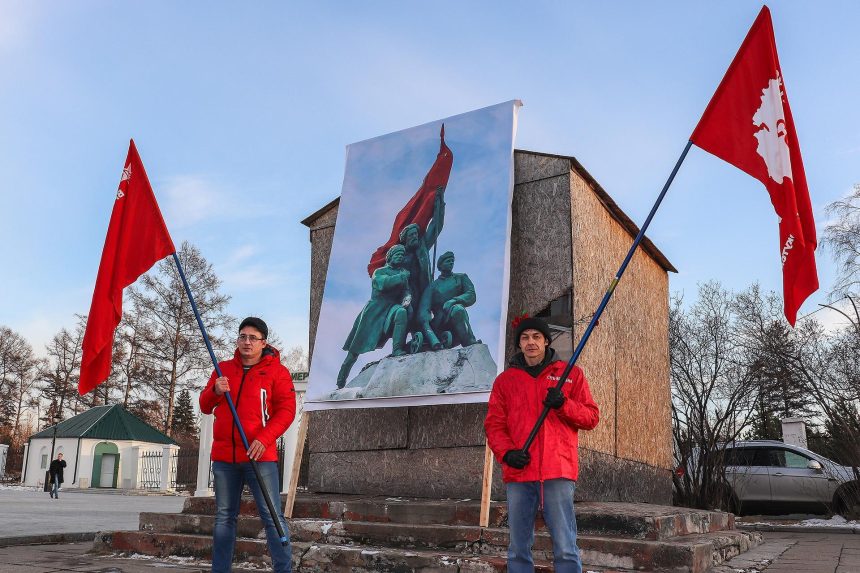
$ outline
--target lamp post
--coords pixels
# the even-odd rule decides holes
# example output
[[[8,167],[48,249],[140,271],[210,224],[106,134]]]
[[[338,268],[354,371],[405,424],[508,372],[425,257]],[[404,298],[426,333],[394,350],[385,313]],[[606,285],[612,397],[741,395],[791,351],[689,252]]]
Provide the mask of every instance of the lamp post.
[[[59,424],[61,420],[61,416],[56,412],[52,417],[52,421],[54,425],[53,432],[51,453],[49,463],[54,459],[54,452],[57,434],[58,423]]]
[[[54,452],[57,434],[57,427],[61,419],[59,413],[55,412],[52,416],[52,421],[54,425],[53,431],[52,444],[50,458],[48,461],[48,467],[46,468],[45,479],[45,491],[50,491],[50,464],[53,460],[54,456]]]

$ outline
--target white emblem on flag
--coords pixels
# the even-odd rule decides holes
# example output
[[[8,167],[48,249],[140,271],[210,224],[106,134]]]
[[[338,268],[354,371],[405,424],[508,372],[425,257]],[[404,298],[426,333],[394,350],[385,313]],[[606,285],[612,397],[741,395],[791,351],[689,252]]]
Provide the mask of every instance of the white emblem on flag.
[[[764,160],[768,170],[769,177],[778,183],[782,183],[784,177],[792,180],[792,173],[789,147],[786,141],[787,129],[782,99],[783,94],[781,77],[777,71],[777,78],[769,80],[767,88],[762,90],[761,105],[753,116],[752,121],[755,127],[754,137],[758,140],[757,152]]]
[[[123,169],[121,177],[120,186],[118,189],[116,199],[122,199],[125,195],[121,187],[123,182],[129,180],[131,176],[131,165],[130,163]]]

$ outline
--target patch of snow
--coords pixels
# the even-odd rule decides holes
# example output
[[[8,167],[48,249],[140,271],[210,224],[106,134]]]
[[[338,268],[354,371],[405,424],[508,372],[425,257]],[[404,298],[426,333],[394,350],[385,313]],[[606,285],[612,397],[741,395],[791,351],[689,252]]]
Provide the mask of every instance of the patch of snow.
[[[321,527],[321,532],[325,535],[327,535],[329,531],[334,524],[334,522],[325,522]]]
[[[376,555],[381,553],[381,551],[363,550],[361,551],[361,555]]]
[[[38,486],[27,486],[16,484],[0,484],[0,490],[21,491],[42,491],[44,487]]]
[[[798,525],[804,527],[860,527],[860,521],[848,521],[843,516],[836,515],[828,519],[808,519],[800,522]]]
[[[132,554],[124,556],[124,558],[134,560],[153,560],[154,558],[153,556],[135,553]]]
[[[740,522],[740,521],[736,523],[738,523],[745,526],[770,526],[774,525],[774,523],[762,521],[752,522]]]

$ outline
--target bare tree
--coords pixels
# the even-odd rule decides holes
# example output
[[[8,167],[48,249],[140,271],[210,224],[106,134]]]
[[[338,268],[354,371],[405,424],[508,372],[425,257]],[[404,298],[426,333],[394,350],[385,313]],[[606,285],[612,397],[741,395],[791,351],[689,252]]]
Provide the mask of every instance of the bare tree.
[[[80,374],[82,348],[81,347],[87,318],[76,314],[77,322],[75,329],[71,332],[63,327],[46,346],[47,359],[39,375],[39,379],[41,383],[42,397],[53,405],[53,413],[63,418],[68,417],[63,413],[69,408],[74,416],[84,410],[86,406],[78,393],[77,387]]]
[[[759,285],[755,284],[734,297],[733,305],[737,318],[738,343],[743,349],[743,361],[750,370],[756,389],[756,404],[750,431],[746,437],[750,439],[782,439],[781,420],[788,417],[802,417],[811,421],[818,413],[814,400],[805,387],[802,374],[797,371],[796,362],[790,357],[798,355],[805,339],[801,333],[808,331],[813,324],[804,321],[794,330],[784,318],[782,300],[774,291],[762,295]]]
[[[288,368],[289,371],[294,374],[300,372],[307,372],[308,368],[308,357],[307,353],[303,347],[297,344],[288,350],[281,352],[281,363]]]
[[[700,285],[698,300],[690,309],[684,310],[680,297],[673,297],[669,323],[673,426],[676,462],[680,469],[673,478],[678,503],[701,508],[712,507],[731,508],[727,489],[723,481],[721,445],[737,439],[747,427],[755,405],[755,388],[753,376],[743,359],[743,349],[737,341],[737,317],[734,312],[732,295],[714,281]]]
[[[144,396],[148,390],[148,381],[153,377],[143,353],[143,341],[155,338],[147,333],[147,324],[140,313],[135,310],[131,312],[125,311],[116,332],[115,345],[112,361],[112,374],[116,379],[118,388],[121,393],[121,403],[124,408],[129,409],[136,398]],[[127,290],[127,295],[130,300],[137,294],[133,286]]]
[[[22,433],[22,414],[34,399],[33,392],[39,361],[34,355],[31,345],[19,334],[4,326],[0,326],[0,436],[5,435],[12,445],[17,447],[21,441]]]
[[[134,321],[135,344],[140,343],[136,353],[146,369],[146,384],[163,406],[164,417],[159,425],[168,435],[172,428],[176,397],[180,390],[198,391],[213,367],[175,264],[171,258],[161,261],[154,272],[147,273],[141,280],[141,288],[130,290],[131,313],[135,314]],[[178,253],[200,314],[214,347],[223,353],[227,347],[225,333],[234,321],[225,311],[229,298],[219,292],[221,282],[199,250],[185,241]]]
[[[823,242],[832,252],[839,266],[839,274],[831,291],[831,296],[835,298],[849,294],[860,292],[860,184],[856,184],[852,192],[846,197],[830,204],[827,208],[827,213],[836,218],[826,226],[823,235]]]

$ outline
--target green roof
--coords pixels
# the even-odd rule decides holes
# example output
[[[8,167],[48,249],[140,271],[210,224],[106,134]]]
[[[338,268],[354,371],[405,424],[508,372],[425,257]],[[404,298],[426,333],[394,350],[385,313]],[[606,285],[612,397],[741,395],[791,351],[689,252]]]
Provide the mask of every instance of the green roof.
[[[87,438],[111,440],[132,440],[164,444],[177,444],[174,440],[165,434],[149,425],[123,408],[119,405],[97,406],[85,412],[56,424],[56,437],[69,438]],[[54,434],[54,425],[31,436],[31,438],[52,438]]]

